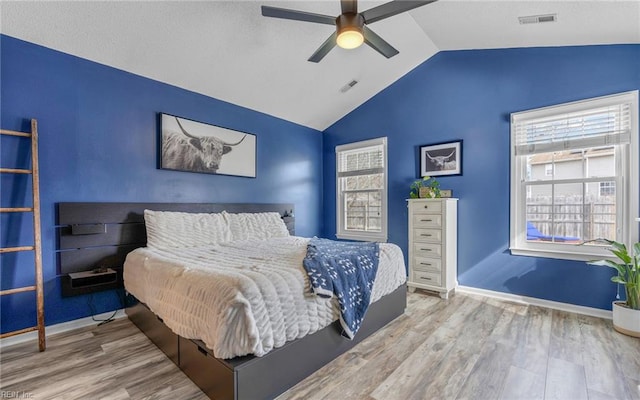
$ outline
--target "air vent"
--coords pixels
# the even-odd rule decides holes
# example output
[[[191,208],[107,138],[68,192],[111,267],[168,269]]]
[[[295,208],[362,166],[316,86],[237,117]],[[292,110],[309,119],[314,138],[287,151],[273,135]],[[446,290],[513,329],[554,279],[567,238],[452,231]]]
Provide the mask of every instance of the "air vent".
[[[353,80],[349,82],[340,89],[340,92],[345,93],[358,83],[358,81],[354,79],[355,80]]]
[[[518,17],[520,24],[531,24],[547,22],[556,22],[557,20],[557,14],[549,14],[545,15],[538,15],[532,16]]]

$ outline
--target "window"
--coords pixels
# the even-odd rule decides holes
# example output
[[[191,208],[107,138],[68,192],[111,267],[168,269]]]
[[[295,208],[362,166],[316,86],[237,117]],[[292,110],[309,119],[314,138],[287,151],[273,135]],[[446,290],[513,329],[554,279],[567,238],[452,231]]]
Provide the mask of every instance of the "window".
[[[387,152],[386,137],[371,140],[336,146],[337,177],[337,237],[343,239],[377,241],[387,241]]]
[[[510,247],[512,254],[580,260],[609,255],[604,247],[595,243],[576,246],[584,241],[603,238],[629,243],[637,241],[638,232],[633,223],[638,211],[638,91],[620,94],[511,114],[511,206]]]

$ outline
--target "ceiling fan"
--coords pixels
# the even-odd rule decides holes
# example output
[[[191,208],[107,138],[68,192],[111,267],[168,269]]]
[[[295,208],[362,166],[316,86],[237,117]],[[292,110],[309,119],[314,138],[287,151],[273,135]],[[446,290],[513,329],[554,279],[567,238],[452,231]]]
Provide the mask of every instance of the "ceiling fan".
[[[316,51],[307,61],[318,63],[336,45],[346,49],[358,48],[363,42],[387,58],[391,58],[400,52],[370,29],[367,25],[412,9],[435,2],[437,0],[423,0],[419,1],[397,0],[389,2],[362,12],[358,12],[357,5],[357,0],[341,0],[341,14],[337,17],[301,11],[268,6],[262,6],[262,16],[332,25],[336,25],[336,30]]]

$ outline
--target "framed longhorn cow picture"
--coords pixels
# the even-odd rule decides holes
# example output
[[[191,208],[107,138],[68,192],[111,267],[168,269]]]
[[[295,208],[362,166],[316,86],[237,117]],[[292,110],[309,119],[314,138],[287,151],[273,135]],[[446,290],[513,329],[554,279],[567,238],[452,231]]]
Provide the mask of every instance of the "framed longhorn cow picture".
[[[420,146],[420,166],[421,176],[437,176],[462,175],[462,140],[457,141]]]
[[[256,135],[229,129],[167,114],[161,113],[160,118],[161,129],[160,158],[159,166],[163,169],[202,173],[228,175],[256,178]]]

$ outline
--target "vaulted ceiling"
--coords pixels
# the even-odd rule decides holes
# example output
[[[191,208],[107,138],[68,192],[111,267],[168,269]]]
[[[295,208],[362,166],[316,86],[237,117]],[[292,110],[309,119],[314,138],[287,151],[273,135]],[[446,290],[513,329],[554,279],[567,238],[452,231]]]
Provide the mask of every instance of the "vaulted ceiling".
[[[102,1],[4,1],[0,2],[0,31],[4,34],[197,92],[313,128],[323,130],[439,51],[448,50],[640,43],[640,1],[527,1],[441,0],[368,26],[401,52],[396,56],[387,60],[366,45],[351,51],[336,47],[318,64],[306,61],[333,31],[333,26],[262,17],[260,8],[262,4],[330,15],[340,14],[339,0],[313,1]],[[557,22],[520,24],[517,17],[556,14]],[[386,2],[360,0],[359,11],[365,10]],[[359,83],[343,94],[340,89],[353,79]]]

